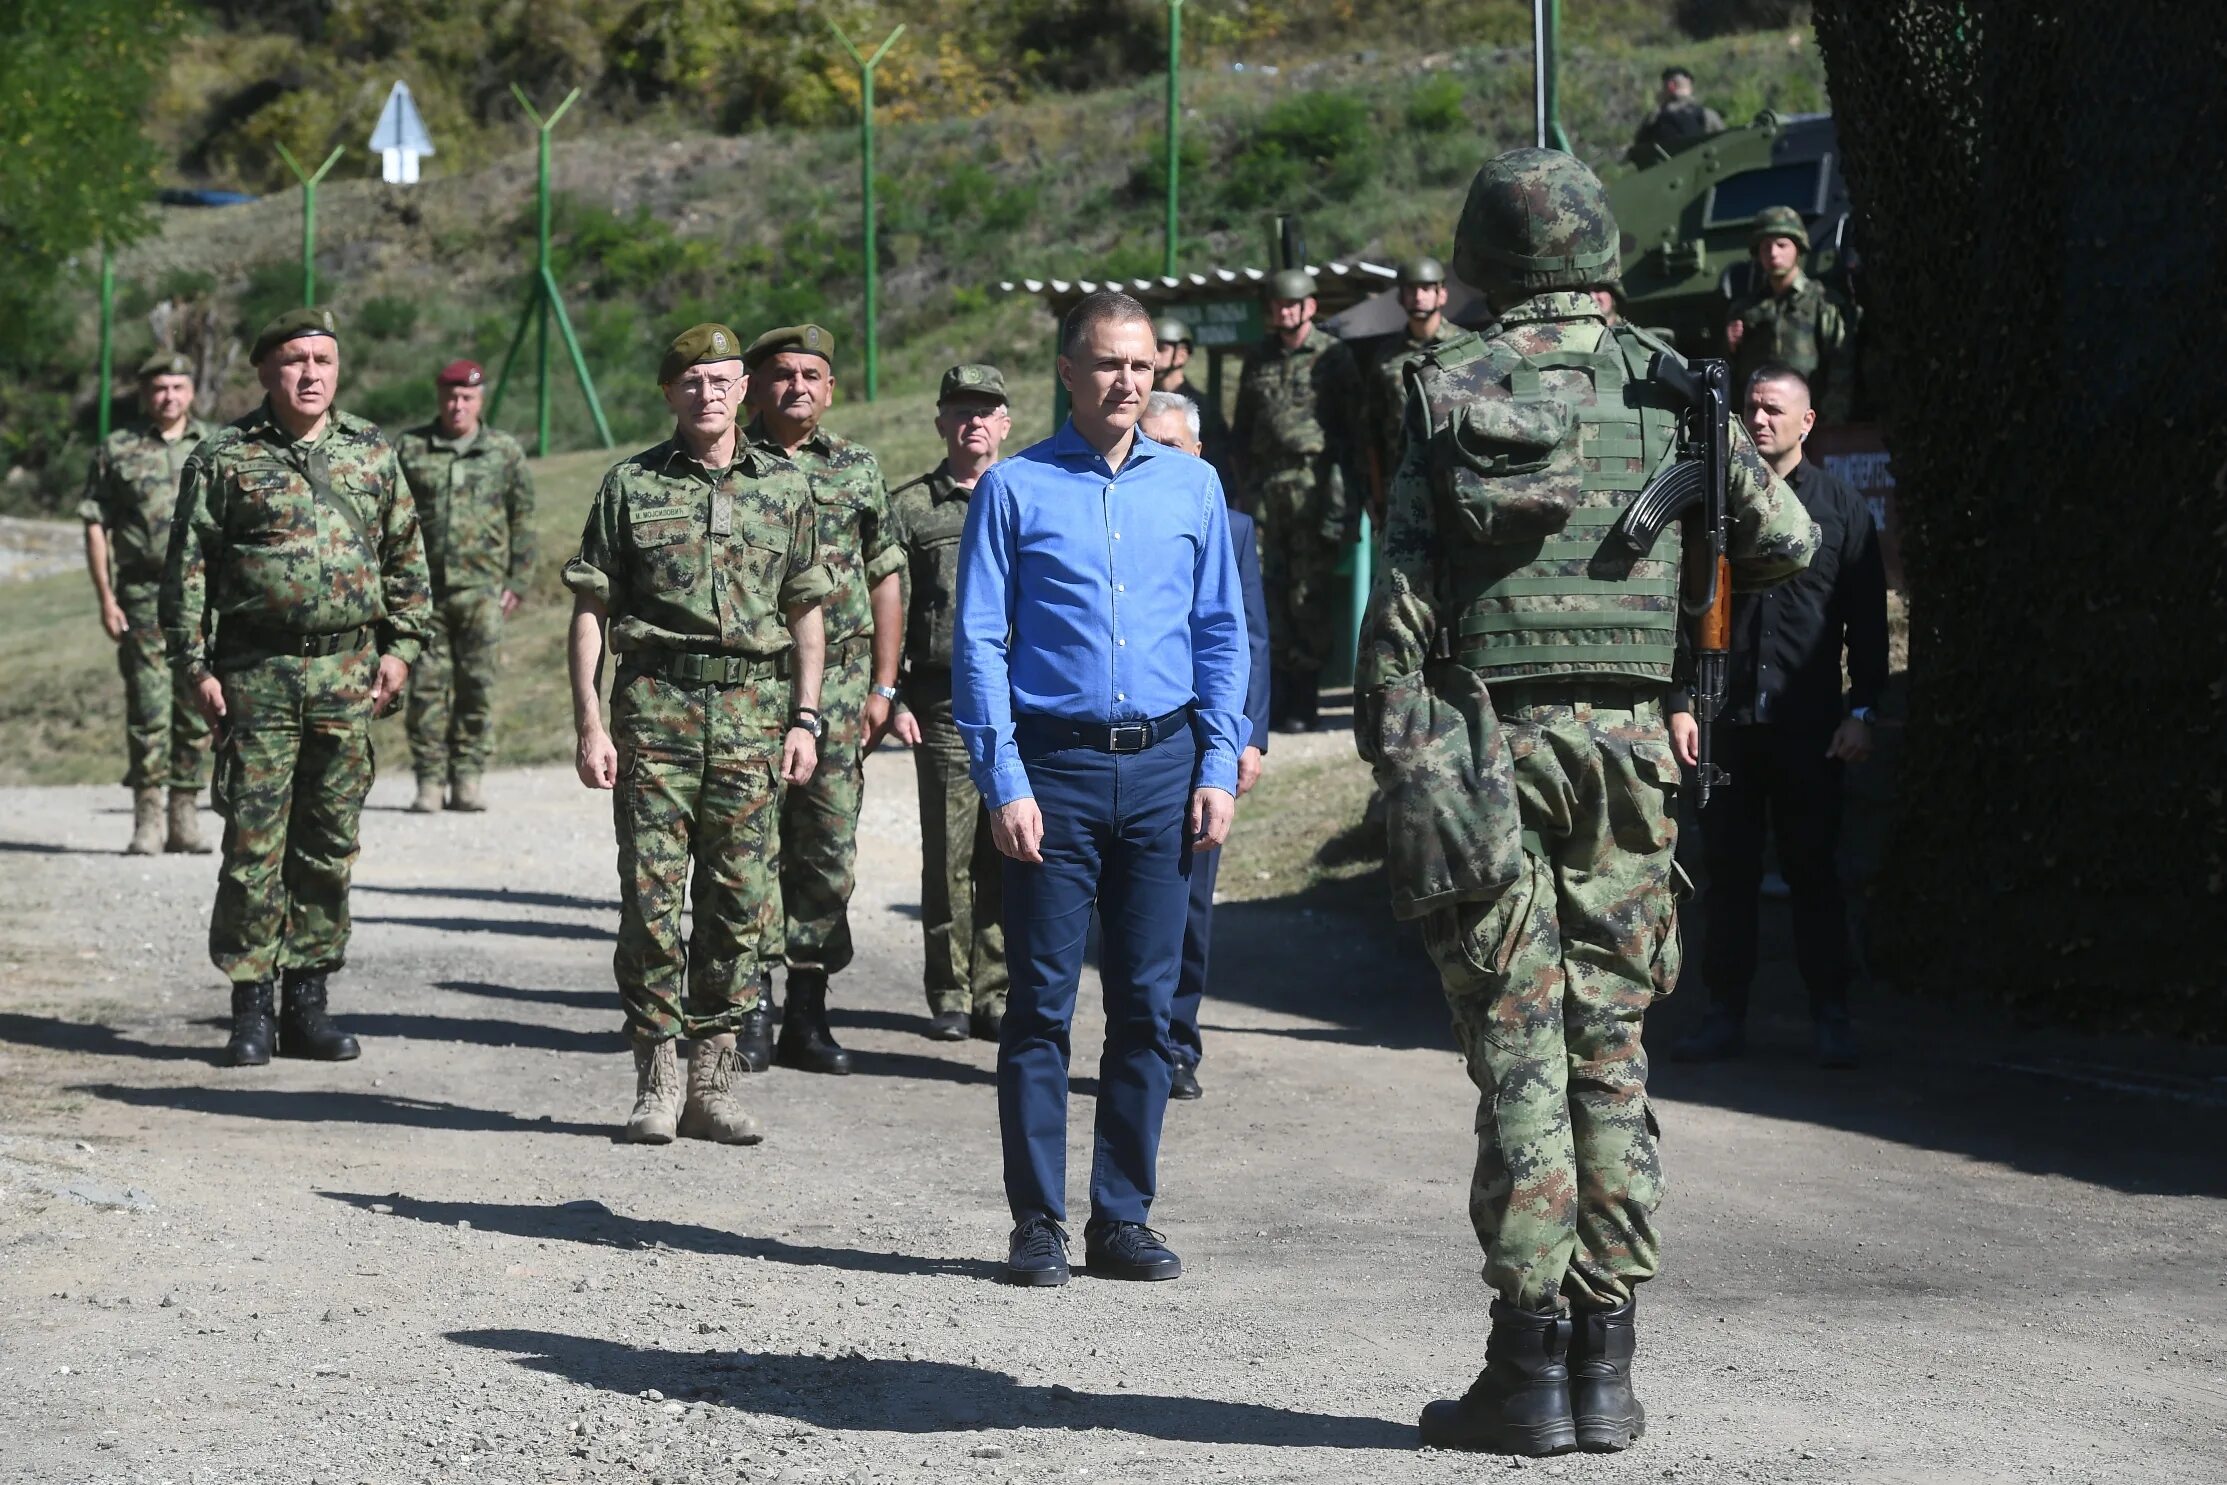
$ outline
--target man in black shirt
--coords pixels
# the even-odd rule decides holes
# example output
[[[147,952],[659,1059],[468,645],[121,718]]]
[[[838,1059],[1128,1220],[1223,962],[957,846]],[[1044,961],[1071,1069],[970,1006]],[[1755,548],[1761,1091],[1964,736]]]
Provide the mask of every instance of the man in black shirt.
[[[1887,676],[1886,581],[1874,524],[1866,504],[1848,484],[1802,457],[1803,442],[1816,421],[1806,380],[1789,366],[1768,364],[1747,384],[1745,421],[1763,458],[1795,491],[1821,535],[1810,567],[1777,589],[1734,596],[1730,683],[1715,741],[1716,759],[1731,777],[1701,816],[1708,881],[1703,972],[1712,1005],[1703,1026],[1671,1047],[1673,1060],[1716,1060],[1741,1055],[1749,987],[1756,964],[1757,908],[1766,831],[1775,836],[1780,869],[1791,891],[1796,959],[1811,1000],[1819,1065],[1850,1068],[1858,1059],[1846,1001],[1851,959],[1837,860],[1844,765],[1869,756],[1873,715]],[[1674,749],[1689,767],[1697,760],[1698,734],[1687,695],[1673,693],[1670,727]],[[1849,684],[1844,706],[1841,659],[1846,646]]]

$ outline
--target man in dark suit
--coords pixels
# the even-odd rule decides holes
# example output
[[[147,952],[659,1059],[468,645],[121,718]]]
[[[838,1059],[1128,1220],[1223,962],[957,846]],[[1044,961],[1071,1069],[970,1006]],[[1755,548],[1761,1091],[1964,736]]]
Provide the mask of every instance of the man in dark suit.
[[[1216,852],[1194,859],[1190,879],[1186,930],[1177,991],[1172,1006],[1170,1032],[1176,1058],[1169,1097],[1187,1101],[1203,1096],[1196,1069],[1203,1054],[1198,1018],[1208,974],[1215,886],[1222,853]],[[1251,734],[1239,755],[1237,787],[1242,798],[1260,777],[1268,738],[1269,662],[1266,607],[1252,518],[1232,508],[1228,512],[1231,542],[1236,556],[1251,664],[1244,710]],[[1154,391],[1138,426],[1146,436],[1196,456],[1202,452],[1202,418],[1198,405],[1182,392]]]

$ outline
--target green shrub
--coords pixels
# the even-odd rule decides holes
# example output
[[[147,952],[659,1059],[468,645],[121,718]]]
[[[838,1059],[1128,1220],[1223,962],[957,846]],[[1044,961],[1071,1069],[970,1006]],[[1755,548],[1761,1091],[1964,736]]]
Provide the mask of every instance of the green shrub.
[[[1406,102],[1405,117],[1409,129],[1418,133],[1436,135],[1467,129],[1469,122],[1464,106],[1467,91],[1460,79],[1449,73],[1439,72],[1426,79],[1411,92]]]
[[[381,295],[366,301],[354,315],[352,328],[375,340],[406,340],[415,332],[421,308],[417,300],[396,295]]]
[[[1323,201],[1346,201],[1366,182],[1372,170],[1370,109],[1362,99],[1345,92],[1307,92],[1279,101],[1262,116],[1229,166],[1221,187],[1222,200],[1240,210],[1280,207],[1298,208]]]

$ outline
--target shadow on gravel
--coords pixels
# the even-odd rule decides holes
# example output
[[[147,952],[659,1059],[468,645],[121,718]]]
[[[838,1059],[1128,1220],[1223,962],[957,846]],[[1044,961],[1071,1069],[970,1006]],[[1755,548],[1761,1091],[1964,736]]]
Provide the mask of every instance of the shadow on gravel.
[[[417,1014],[352,1012],[335,1017],[343,1029],[361,1036],[396,1037],[491,1047],[515,1047],[546,1051],[600,1054],[626,1052],[628,1043],[616,1026],[604,1030],[580,1031],[528,1022]]]
[[[597,1201],[586,1200],[550,1206],[464,1201],[426,1201],[403,1196],[321,1191],[319,1195],[368,1211],[374,1203],[390,1207],[392,1217],[446,1227],[469,1221],[471,1228],[544,1241],[563,1241],[628,1250],[666,1249],[699,1254],[763,1259],[783,1264],[903,1277],[954,1276],[992,1282],[1000,1273],[1003,1265],[981,1258],[942,1258],[793,1243],[774,1238],[731,1233],[699,1225],[621,1216]]]
[[[617,900],[560,893],[510,890],[490,888],[427,886],[383,886],[356,882],[351,889],[356,892],[395,896],[432,898],[568,910],[617,912],[621,906]]]
[[[529,989],[478,981],[448,980],[435,983],[432,988],[516,1002],[537,1003],[617,1012],[620,1006],[616,988],[595,990]]]
[[[518,919],[463,917],[391,917],[358,915],[353,921],[359,925],[376,924],[422,928],[443,932],[470,934],[499,934],[526,937],[610,941],[616,936],[613,929],[572,923],[540,922]]]
[[[123,850],[72,847],[50,842],[0,840],[0,853],[51,855],[123,856]]]
[[[0,1042],[85,1055],[130,1057],[162,1061],[196,1061],[213,1064],[217,1061],[217,1048],[166,1046],[139,1041],[103,1024],[73,1023],[57,1019],[14,1013],[0,1013]]]
[[[691,1388],[752,1412],[787,1417],[827,1430],[912,1434],[1004,1428],[1104,1429],[1168,1442],[1411,1451],[1418,1446],[1413,1426],[1370,1417],[1317,1413],[1292,1408],[1139,1392],[1097,1393],[1025,1384],[1009,1374],[975,1366],[850,1355],[832,1358],[776,1353],[696,1353],[633,1347],[611,1341],[530,1330],[493,1329],[452,1331],[446,1337],[457,1344],[510,1353],[520,1366],[632,1396],[652,1386],[669,1394]]]
[[[440,1101],[356,1091],[186,1087],[145,1088],[108,1084],[78,1084],[70,1090],[128,1105],[283,1122],[364,1124],[474,1132],[553,1134],[618,1140],[620,1132],[616,1125],[575,1123],[527,1118],[497,1110],[486,1110]],[[248,1070],[233,1075],[252,1079],[256,1071]]]

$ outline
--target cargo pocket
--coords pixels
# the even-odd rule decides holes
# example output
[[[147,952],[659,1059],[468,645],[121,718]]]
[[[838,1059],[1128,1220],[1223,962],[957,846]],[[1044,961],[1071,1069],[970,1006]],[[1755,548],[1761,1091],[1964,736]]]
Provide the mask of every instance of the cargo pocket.
[[[1493,545],[1539,539],[1561,531],[1582,496],[1583,478],[1578,420],[1571,405],[1554,399],[1518,402],[1502,396],[1462,404],[1432,437],[1430,460],[1435,485],[1453,514],[1459,535],[1476,544]]]
[[[1693,885],[1683,868],[1675,860],[1671,863],[1667,905],[1650,966],[1650,975],[1654,998],[1668,997],[1676,988],[1682,971],[1683,957],[1683,931],[1681,906],[1693,896]]]
[[[1383,688],[1374,748],[1375,774],[1384,798],[1388,878],[1395,917],[1409,921],[1454,904],[1495,900],[1513,884],[1522,868],[1522,831],[1508,746],[1481,681],[1463,666],[1433,666],[1430,685],[1419,671],[1396,679]]]

